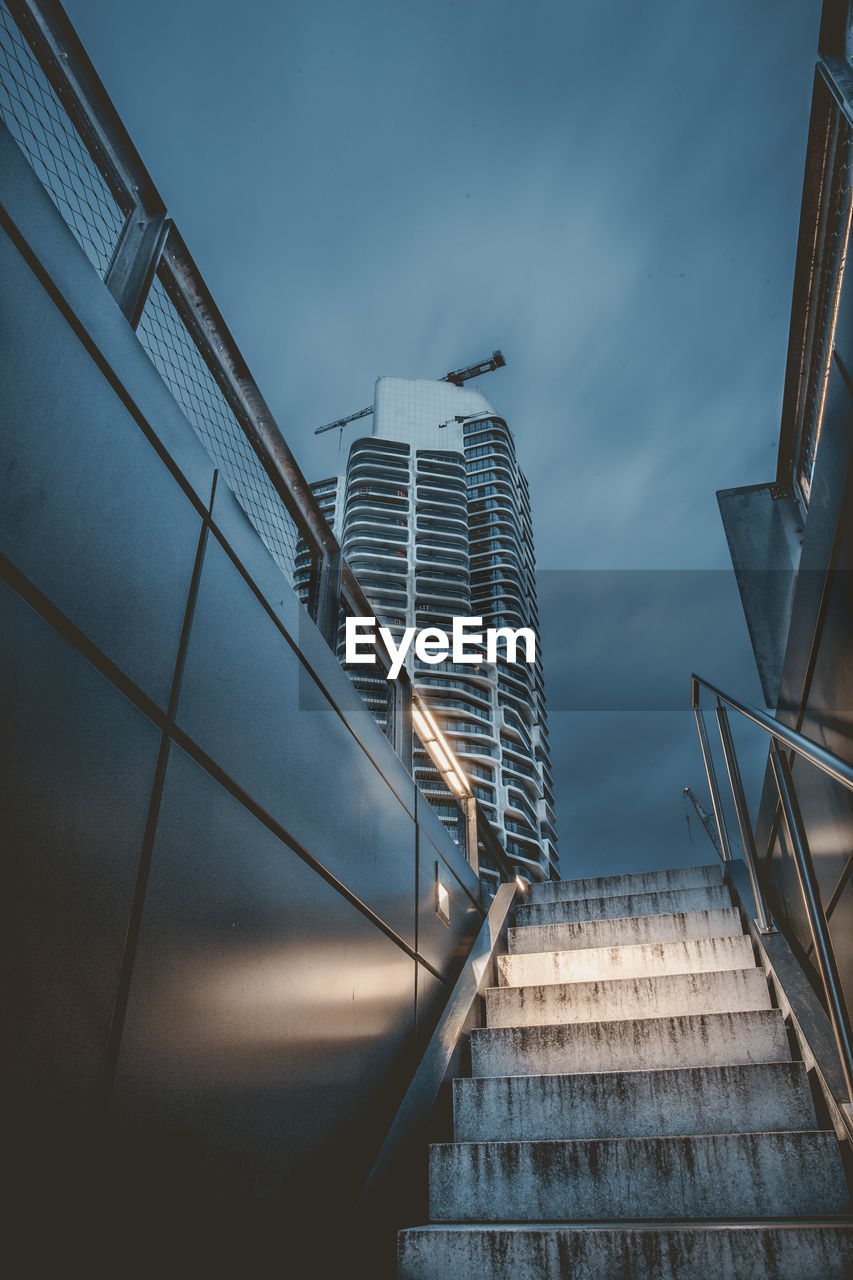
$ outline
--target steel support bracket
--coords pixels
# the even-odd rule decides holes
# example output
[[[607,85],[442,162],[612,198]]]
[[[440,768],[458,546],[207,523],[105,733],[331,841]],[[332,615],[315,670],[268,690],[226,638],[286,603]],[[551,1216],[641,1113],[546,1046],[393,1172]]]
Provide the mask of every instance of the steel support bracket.
[[[134,329],[138,325],[151,284],[166,241],[170,224],[164,213],[149,215],[141,208],[135,208],[127,218],[105,278],[105,283],[128,321]]]

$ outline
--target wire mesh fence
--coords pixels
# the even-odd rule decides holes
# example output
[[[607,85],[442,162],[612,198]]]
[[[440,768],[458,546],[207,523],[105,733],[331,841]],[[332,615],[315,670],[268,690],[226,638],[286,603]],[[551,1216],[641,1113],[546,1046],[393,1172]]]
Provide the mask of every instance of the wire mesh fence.
[[[5,4],[0,3],[0,116],[14,138],[90,260],[103,277],[106,273],[125,221],[125,216]]]
[[[228,402],[159,278],[154,279],[137,330],[140,340],[217,467],[221,472],[281,570],[292,584],[298,536],[298,530],[266,473]]]

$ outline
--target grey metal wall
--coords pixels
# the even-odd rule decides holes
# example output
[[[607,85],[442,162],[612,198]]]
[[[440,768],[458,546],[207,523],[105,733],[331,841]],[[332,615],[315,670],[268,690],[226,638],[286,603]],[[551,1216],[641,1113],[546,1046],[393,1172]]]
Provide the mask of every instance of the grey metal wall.
[[[849,762],[853,762],[853,448],[853,382],[848,371],[853,370],[853,279],[846,279],[812,487],[800,565],[794,595],[777,716]],[[853,796],[803,760],[795,760],[792,769],[849,1006],[853,1006]],[[786,836],[778,837],[775,784],[766,778],[758,824],[758,850],[770,848],[769,871],[772,908],[806,958],[813,961],[809,929]]]
[[[213,466],[104,286],[6,132],[0,129],[0,308],[3,404],[0,529],[6,962],[4,1025],[17,1049],[6,1091],[14,1163],[32,1254],[85,1250],[93,1275],[100,1262],[110,1274],[209,1274],[214,1260],[292,1260],[314,1225],[346,1212],[481,918],[476,878],[414,786]],[[436,866],[453,894],[450,930],[433,912]],[[316,1273],[333,1230],[311,1243]]]

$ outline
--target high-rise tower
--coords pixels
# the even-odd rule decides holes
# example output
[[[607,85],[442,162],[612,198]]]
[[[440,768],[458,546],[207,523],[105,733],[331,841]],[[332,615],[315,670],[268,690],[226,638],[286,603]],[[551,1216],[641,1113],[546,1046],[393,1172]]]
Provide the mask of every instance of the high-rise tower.
[[[451,628],[453,616],[480,616],[484,628],[531,627],[537,638],[535,666],[523,662],[470,665],[408,661],[410,672],[465,770],[474,791],[520,874],[531,880],[559,875],[535,578],[531,509],[526,478],[518,465],[512,431],[481,392],[442,381],[380,378],[376,385],[372,434],[352,443],[345,473],[311,486],[380,622],[399,638],[405,626]],[[415,741],[414,777],[447,826],[454,832],[459,812],[429,756]],[[385,713],[384,677],[374,668],[356,667],[350,675],[381,724]],[[307,594],[307,556],[297,557],[297,589]]]

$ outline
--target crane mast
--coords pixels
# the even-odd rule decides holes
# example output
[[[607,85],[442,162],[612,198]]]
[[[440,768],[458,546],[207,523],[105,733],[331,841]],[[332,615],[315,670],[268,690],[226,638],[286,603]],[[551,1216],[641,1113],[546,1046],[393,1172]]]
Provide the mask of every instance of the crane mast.
[[[489,358],[474,365],[447,373],[438,381],[445,381],[461,387],[466,381],[505,366],[506,362],[500,350],[495,350]],[[315,429],[315,434],[320,434],[338,428],[342,428],[352,422],[372,414],[374,406],[370,405],[350,415]]]

